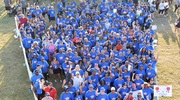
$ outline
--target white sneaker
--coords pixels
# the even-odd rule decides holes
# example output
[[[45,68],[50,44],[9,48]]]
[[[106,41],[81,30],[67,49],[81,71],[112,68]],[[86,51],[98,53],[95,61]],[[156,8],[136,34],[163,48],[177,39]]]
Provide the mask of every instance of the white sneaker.
[[[57,82],[57,80],[53,80],[56,82]]]
[[[62,83],[62,80],[59,81]]]
[[[48,80],[46,80],[46,83],[48,83]]]

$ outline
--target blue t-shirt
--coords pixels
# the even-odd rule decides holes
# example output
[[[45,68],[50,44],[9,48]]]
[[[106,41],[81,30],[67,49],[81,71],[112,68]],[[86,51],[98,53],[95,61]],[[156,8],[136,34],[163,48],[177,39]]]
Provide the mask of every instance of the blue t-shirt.
[[[36,80],[41,78],[42,77],[44,76],[41,74],[37,75],[39,76],[33,75],[30,80],[30,81],[34,82],[32,83],[35,84]]]
[[[153,78],[155,74],[156,74],[155,69],[149,69],[149,68],[146,70],[147,78]]]
[[[67,95],[64,91],[60,96],[60,99],[58,100],[73,100],[72,95],[71,93],[67,93]]]
[[[154,92],[149,86],[147,89],[143,88],[142,90],[145,100],[146,100],[146,96],[149,95],[149,100],[151,100],[151,93],[155,93]]]
[[[37,94],[42,94],[42,89],[40,88],[39,81],[36,81],[34,85],[36,93]]]
[[[100,92],[97,97],[97,100],[109,100],[108,95],[105,93],[102,95]]]
[[[115,99],[119,96],[116,91],[114,94],[110,93],[108,95],[109,100],[117,100]]]
[[[117,79],[115,80],[113,85],[118,88],[123,85],[124,81],[124,79],[118,80],[120,79]]]
[[[55,11],[56,10],[52,9],[50,11],[50,17],[55,17]]]
[[[47,61],[44,60],[43,62],[40,61],[36,64],[40,64],[42,72],[43,73],[47,73],[48,70],[47,69],[49,65],[47,62]]]
[[[88,98],[88,100],[95,100],[96,96],[96,91],[94,89],[92,92],[88,91],[87,92],[86,91],[85,98]]]
[[[125,94],[129,92],[129,89],[127,87],[126,89],[122,88],[118,91],[121,95],[121,99],[125,99],[123,98],[127,95]]]
[[[141,84],[145,83],[144,82],[143,80],[139,78],[139,80],[135,79],[134,81],[136,85],[136,87],[139,91],[141,88]]]

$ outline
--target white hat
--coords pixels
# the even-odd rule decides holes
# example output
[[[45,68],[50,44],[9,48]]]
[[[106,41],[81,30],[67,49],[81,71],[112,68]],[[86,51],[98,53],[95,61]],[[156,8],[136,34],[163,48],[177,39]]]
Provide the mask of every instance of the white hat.
[[[111,87],[111,91],[116,89],[115,88],[115,87]]]

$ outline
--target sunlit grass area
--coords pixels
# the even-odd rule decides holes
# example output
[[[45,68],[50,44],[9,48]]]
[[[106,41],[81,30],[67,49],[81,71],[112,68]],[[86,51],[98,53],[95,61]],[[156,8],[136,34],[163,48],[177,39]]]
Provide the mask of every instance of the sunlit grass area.
[[[21,47],[20,49],[19,47],[20,43],[19,44],[19,39],[15,39],[13,36],[14,33],[13,30],[15,28],[14,17],[7,17],[6,12],[2,11],[5,8],[1,7],[0,6],[0,11],[1,15],[0,20],[0,100],[33,100],[33,96],[31,91],[29,93],[30,83],[27,72],[25,66],[23,66],[24,60]],[[178,16],[174,15],[172,11],[175,8],[173,8],[169,10],[169,16],[165,18],[155,18],[153,24],[153,25],[157,25],[156,38],[157,40],[158,38],[158,48],[155,53],[160,52],[160,54],[157,65],[157,70],[158,78],[157,76],[158,84],[161,85],[172,85],[173,89],[173,96],[171,97],[160,97],[160,100],[179,100],[180,96],[180,80],[179,76],[180,64],[180,38],[178,35],[174,35],[174,22],[177,17]],[[59,82],[55,83],[53,80],[52,76],[50,76],[49,81],[52,81],[54,86],[57,90],[57,96],[58,100],[60,95],[63,90],[60,83]],[[41,0],[44,1],[46,4],[50,2],[49,1]],[[48,22],[47,25],[51,25]],[[180,14],[179,11],[178,14]],[[71,0],[66,0],[69,1]]]

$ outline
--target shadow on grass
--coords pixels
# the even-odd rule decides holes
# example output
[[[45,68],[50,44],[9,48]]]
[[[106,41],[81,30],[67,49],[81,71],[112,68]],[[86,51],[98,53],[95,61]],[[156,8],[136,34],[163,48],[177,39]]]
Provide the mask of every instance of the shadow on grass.
[[[178,39],[178,36],[174,34],[174,25],[175,19],[177,19],[176,15],[174,15],[174,14],[171,9],[170,11],[169,11],[169,15],[168,17],[156,18],[154,20],[154,24],[158,25],[157,26],[156,35],[155,35],[157,39],[159,38],[157,34],[157,33],[162,34],[162,36],[168,45],[170,45],[170,37],[172,41],[172,42],[176,42],[178,45],[180,49],[180,43]]]

